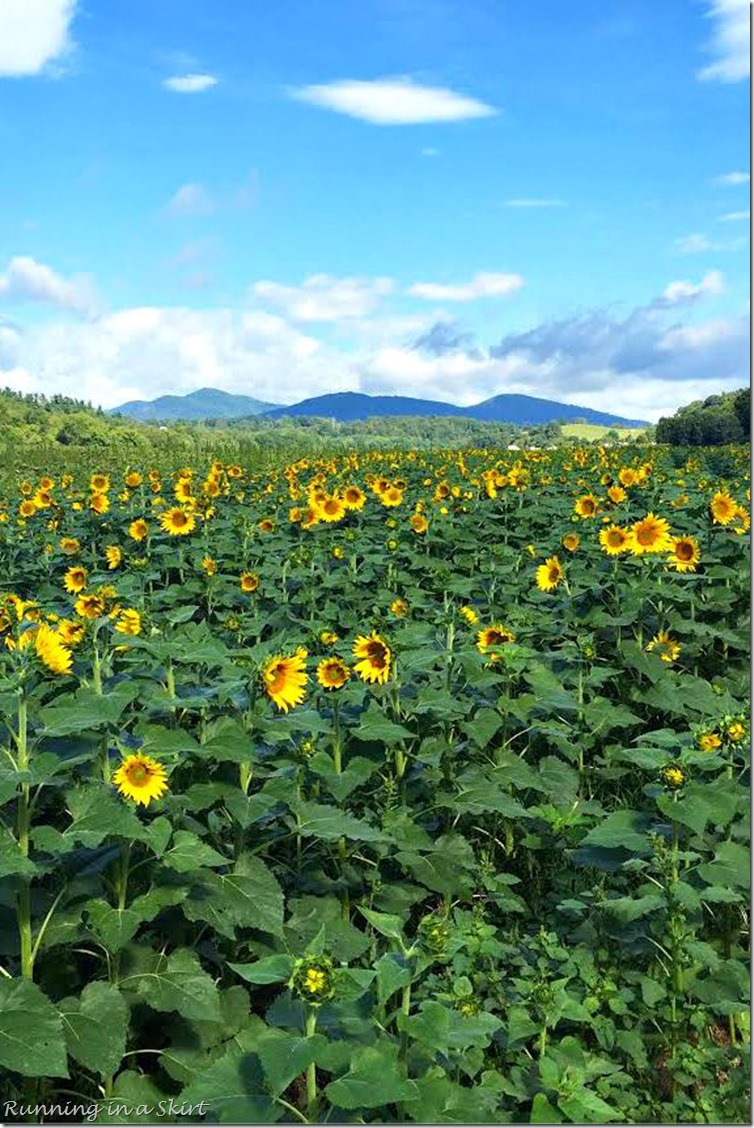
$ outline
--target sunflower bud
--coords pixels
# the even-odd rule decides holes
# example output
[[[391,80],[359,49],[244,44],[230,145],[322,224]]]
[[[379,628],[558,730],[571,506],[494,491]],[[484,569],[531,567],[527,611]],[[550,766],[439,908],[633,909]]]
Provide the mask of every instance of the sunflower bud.
[[[303,958],[296,961],[291,979],[288,984],[293,993],[305,1002],[317,1006],[331,999],[335,993],[335,975],[332,962],[326,955],[315,958]]]

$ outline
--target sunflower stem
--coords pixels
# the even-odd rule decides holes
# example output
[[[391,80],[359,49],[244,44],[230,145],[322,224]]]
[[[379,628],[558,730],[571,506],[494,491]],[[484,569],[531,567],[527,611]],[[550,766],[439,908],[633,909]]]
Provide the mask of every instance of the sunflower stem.
[[[18,898],[17,917],[20,945],[21,974],[23,978],[31,980],[33,973],[33,962],[30,881],[22,875]],[[19,692],[17,714],[17,735],[16,739],[18,771],[25,774],[29,766],[28,727],[27,701],[23,689]],[[18,803],[17,821],[18,841],[20,852],[24,858],[28,858],[30,825],[29,784],[25,780],[21,785],[21,792]]]
[[[313,1061],[307,1066],[306,1077],[307,1105],[310,1111],[316,1102],[317,1096],[316,1066]],[[317,1020],[317,1008],[310,1006],[307,1010],[305,1024],[305,1034],[306,1038],[311,1038],[315,1035]]]

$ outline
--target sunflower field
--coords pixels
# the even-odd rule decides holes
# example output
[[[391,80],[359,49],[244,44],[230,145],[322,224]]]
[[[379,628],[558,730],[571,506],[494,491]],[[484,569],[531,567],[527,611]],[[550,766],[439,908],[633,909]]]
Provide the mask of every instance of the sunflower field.
[[[3,1121],[313,1123],[749,1123],[749,448],[682,449],[649,447],[362,452],[256,470],[238,465],[81,467],[6,483],[0,511],[0,1059]]]

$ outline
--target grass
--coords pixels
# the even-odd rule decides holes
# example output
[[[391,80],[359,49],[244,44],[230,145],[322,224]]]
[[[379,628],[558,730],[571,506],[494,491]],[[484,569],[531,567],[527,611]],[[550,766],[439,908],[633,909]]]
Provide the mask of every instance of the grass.
[[[605,425],[583,423],[562,424],[562,433],[565,437],[583,440],[599,440],[605,437],[611,430],[616,432],[622,440],[638,439],[645,432],[646,428],[612,428]]]

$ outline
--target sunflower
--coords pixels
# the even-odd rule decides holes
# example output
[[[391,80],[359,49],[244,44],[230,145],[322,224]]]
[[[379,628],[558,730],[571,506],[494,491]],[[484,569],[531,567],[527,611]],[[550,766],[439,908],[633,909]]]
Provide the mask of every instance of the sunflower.
[[[63,580],[63,585],[66,591],[72,594],[76,594],[82,591],[86,586],[88,579],[88,572],[83,566],[75,566],[68,569]]]
[[[111,545],[106,548],[105,553],[109,570],[114,570],[118,568],[122,561],[122,551],[120,547],[116,545]]]
[[[76,646],[83,639],[85,632],[85,624],[78,621],[65,619],[58,622],[58,633],[63,642],[70,647]]]
[[[104,600],[99,595],[93,594],[81,595],[76,601],[74,605],[76,613],[82,618],[95,619],[103,615],[105,610]]]
[[[319,684],[326,689],[338,689],[343,687],[350,676],[350,670],[340,658],[334,657],[324,658],[318,665],[316,673]]]
[[[185,478],[179,478],[174,487],[174,496],[176,500],[185,504],[193,501],[192,485],[191,481]]]
[[[469,605],[464,605],[459,610],[460,615],[469,625],[473,626],[477,624],[479,620],[479,617],[476,611]]]
[[[737,505],[734,499],[725,491],[718,491],[712,498],[710,502],[710,509],[714,523],[724,525],[729,524],[736,516]]]
[[[670,533],[669,524],[667,520],[649,513],[644,519],[634,524],[629,532],[629,550],[634,556],[671,551],[673,544],[673,539]]]
[[[70,670],[73,658],[70,650],[59,633],[45,623],[40,623],[34,634],[34,644],[36,652],[41,661],[53,672],[59,674],[67,674]]]
[[[290,656],[276,655],[269,658],[264,664],[261,671],[262,682],[268,697],[281,709],[286,712],[292,707],[302,702],[306,694],[305,686],[308,679],[305,670],[306,651],[300,649]]]
[[[611,486],[607,491],[607,496],[614,504],[618,504],[626,500],[627,494],[625,490],[620,486]]]
[[[262,518],[258,523],[258,527],[262,532],[269,533],[274,531],[275,526],[273,521],[269,518]]]
[[[426,533],[428,528],[428,520],[420,513],[416,513],[408,520],[414,532],[419,535],[422,535]]]
[[[599,499],[593,494],[587,494],[578,498],[574,505],[574,512],[580,517],[584,519],[590,518],[595,516],[599,507]]]
[[[37,507],[33,501],[27,499],[21,502],[18,512],[21,517],[25,518],[29,518],[35,515],[37,511]]]
[[[142,519],[135,519],[129,526],[128,532],[130,537],[139,543],[146,538],[149,531],[149,527],[146,521]]]
[[[714,751],[721,747],[722,743],[721,737],[717,733],[710,731],[700,733],[697,737],[697,744],[700,749],[707,752]]]
[[[477,647],[480,653],[486,653],[491,647],[501,645],[515,641],[515,635],[510,629],[499,623],[490,626],[479,631],[477,637]]]
[[[403,491],[393,485],[389,485],[385,490],[379,493],[379,498],[384,507],[397,507],[401,505],[403,501]]]
[[[676,790],[684,784],[687,778],[685,772],[679,767],[675,765],[670,765],[663,768],[660,774],[663,782],[672,790]]]
[[[355,640],[353,648],[353,655],[361,660],[354,667],[355,671],[364,681],[384,684],[388,680],[392,658],[391,651],[387,644],[376,632],[372,631],[369,635],[358,635]]]
[[[660,631],[650,640],[645,649],[649,652],[657,651],[658,656],[665,662],[670,664],[677,660],[680,654],[681,648],[680,644],[665,631]]]
[[[360,488],[354,485],[349,485],[343,491],[342,496],[342,500],[347,509],[358,511],[364,507],[366,500],[366,496]]]
[[[159,799],[168,788],[166,771],[164,767],[151,757],[144,754],[134,754],[127,756],[113,776],[113,781],[117,786],[119,793],[146,807],[154,799]]]
[[[103,515],[109,511],[110,503],[108,496],[104,493],[97,492],[91,495],[89,504],[89,508],[95,513],[99,515]]]
[[[621,486],[629,488],[637,484],[639,478],[635,470],[631,468],[623,468],[619,471],[618,478]]]
[[[580,543],[580,535],[573,533],[564,535],[561,543],[566,550],[572,553],[576,552]]]
[[[698,543],[695,538],[689,536],[676,539],[673,543],[671,551],[667,562],[669,567],[679,572],[694,572],[701,557]]]
[[[114,627],[116,632],[125,634],[131,636],[135,636],[141,633],[141,615],[136,609],[123,609],[119,614]]]
[[[339,641],[339,637],[335,632],[328,630],[324,630],[319,634],[319,639],[322,644],[327,646],[331,646],[335,644]]]
[[[401,618],[406,616],[409,611],[409,606],[407,602],[401,598],[397,598],[391,602],[389,610],[394,616]]]
[[[161,516],[160,521],[162,527],[164,531],[171,535],[186,535],[193,531],[196,521],[194,514],[180,507],[173,507]]]
[[[240,578],[240,586],[242,591],[248,593],[256,591],[260,583],[260,579],[258,574],[250,572],[243,572]]]
[[[212,557],[208,555],[201,560],[201,568],[207,576],[215,576],[217,569],[217,561]]]
[[[333,523],[341,520],[346,515],[346,507],[339,496],[334,495],[325,495],[324,500],[318,505],[317,510],[319,518],[326,523]]]
[[[311,506],[309,506],[304,510],[303,515],[300,521],[300,528],[307,529],[311,528],[318,523],[320,519],[318,510]]]
[[[545,563],[539,566],[536,571],[536,584],[539,589],[544,592],[549,592],[556,589],[564,577],[564,572],[557,555],[546,559]]]
[[[614,524],[600,530],[599,538],[600,543],[604,551],[611,556],[620,554],[629,551],[629,533],[626,528]]]
[[[143,477],[138,471],[129,471],[124,478],[125,485],[132,489],[137,487],[143,483]]]

